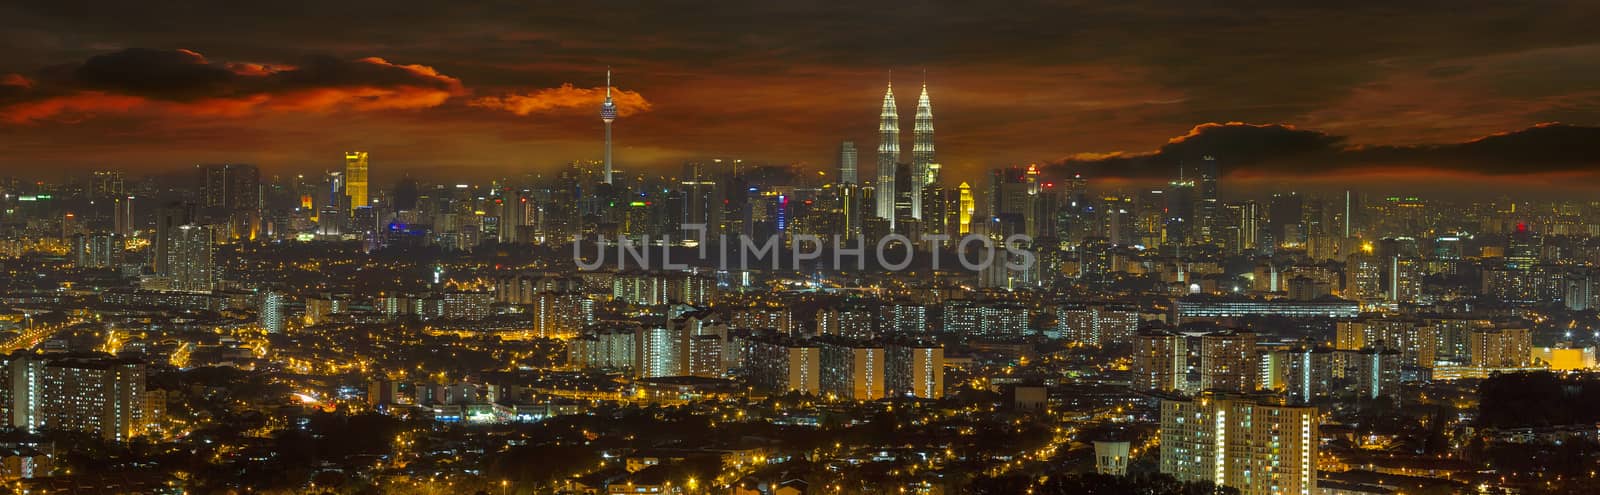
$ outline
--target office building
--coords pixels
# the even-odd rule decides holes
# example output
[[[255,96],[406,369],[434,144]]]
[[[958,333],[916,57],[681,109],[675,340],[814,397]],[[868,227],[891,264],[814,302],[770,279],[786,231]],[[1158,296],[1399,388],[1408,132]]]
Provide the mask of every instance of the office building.
[[[357,208],[370,206],[368,186],[368,153],[364,151],[345,152],[345,166],[343,175],[344,195],[347,200],[348,210],[353,214]]]
[[[846,140],[841,143],[839,155],[838,174],[837,184],[842,185],[859,185],[858,176],[858,155],[856,147],[853,141]]]

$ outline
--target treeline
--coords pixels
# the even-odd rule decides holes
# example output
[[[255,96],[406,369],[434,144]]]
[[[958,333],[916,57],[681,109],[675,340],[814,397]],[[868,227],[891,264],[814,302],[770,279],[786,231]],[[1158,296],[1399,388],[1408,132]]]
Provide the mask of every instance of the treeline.
[[[1517,428],[1600,423],[1600,377],[1589,375],[1573,377],[1561,376],[1547,372],[1499,374],[1482,381],[1479,388],[1479,426],[1494,428]]]

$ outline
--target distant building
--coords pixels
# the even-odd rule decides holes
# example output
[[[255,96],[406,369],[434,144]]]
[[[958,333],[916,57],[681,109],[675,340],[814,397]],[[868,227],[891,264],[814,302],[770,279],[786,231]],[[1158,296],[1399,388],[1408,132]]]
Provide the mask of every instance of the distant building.
[[[1131,385],[1134,390],[1180,391],[1187,389],[1187,348],[1185,336],[1163,331],[1141,332],[1133,338],[1132,374]]]
[[[1095,467],[1098,474],[1117,476],[1126,476],[1130,455],[1130,443],[1125,441],[1096,441],[1092,443],[1095,451]]]
[[[938,343],[909,340],[890,342],[885,348],[887,363],[886,378],[888,391],[893,395],[914,397],[925,399],[936,399],[944,397],[944,348]]]
[[[1226,331],[1207,334],[1200,337],[1200,374],[1201,378],[1200,391],[1219,391],[1250,392],[1257,388],[1256,380],[1258,367],[1255,347],[1256,336],[1253,332],[1239,331]]]
[[[345,152],[344,187],[344,195],[348,200],[348,209],[353,213],[357,208],[370,206],[368,187],[368,153],[364,151]]]
[[[208,292],[216,289],[217,279],[217,269],[214,259],[213,235],[211,227],[192,225],[181,225],[173,228],[167,241],[166,257],[161,265],[163,270],[157,274],[167,280],[169,290],[195,292]]]
[[[1127,342],[1137,331],[1141,319],[1137,309],[1108,307],[1103,305],[1067,305],[1055,308],[1056,330],[1058,337],[1088,345],[1101,346],[1117,343]]]
[[[879,345],[848,341],[841,339],[824,339],[820,343],[821,370],[822,374],[821,385],[824,393],[830,393],[847,400],[876,400],[887,396],[887,358],[884,348]]]
[[[1361,312],[1360,303],[1336,298],[1329,298],[1307,301],[1273,300],[1204,296],[1189,296],[1177,300],[1175,304],[1178,322],[1227,318],[1271,316],[1293,318],[1357,318]]]
[[[258,316],[258,324],[270,333],[283,333],[286,327],[287,315],[286,317],[288,299],[287,295],[281,291],[269,290],[262,293],[260,297]]]
[[[822,393],[821,379],[822,375],[820,349],[816,344],[772,335],[751,338],[744,369],[747,381],[757,389],[778,394],[790,392],[818,395]]]

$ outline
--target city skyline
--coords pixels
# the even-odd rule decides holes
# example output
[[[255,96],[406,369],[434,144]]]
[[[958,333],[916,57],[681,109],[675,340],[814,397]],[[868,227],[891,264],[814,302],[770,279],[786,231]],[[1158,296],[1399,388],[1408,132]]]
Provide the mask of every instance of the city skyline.
[[[1600,41],[1600,3],[1583,1],[1325,4],[1281,2],[1211,4],[1168,0],[856,3],[764,2],[464,3],[356,0],[318,4],[33,2],[0,7],[0,304],[0,494],[543,495],[1003,495],[1036,494],[1249,495],[1567,495],[1600,493]]]
[[[949,178],[972,181],[990,167],[1055,163],[1097,177],[1159,177],[1174,141],[1203,144],[1233,179],[1300,183],[1305,164],[1319,164],[1317,180],[1440,182],[1582,189],[1571,179],[1588,178],[1596,133],[1595,50],[1580,22],[1598,15],[1592,5],[1552,3],[1542,9],[1505,7],[1440,11],[1418,6],[1338,10],[1273,6],[1252,14],[1225,9],[1162,10],[1155,3],[1120,7],[1028,5],[1006,14],[933,3],[904,9],[865,6],[899,20],[870,35],[835,29],[814,39],[816,26],[761,22],[815,14],[768,6],[738,6],[712,18],[643,30],[657,6],[636,7],[600,30],[588,19],[542,8],[515,14],[476,8],[377,17],[362,25],[323,29],[265,16],[260,30],[304,35],[287,44],[198,26],[178,36],[127,28],[111,19],[198,18],[215,12],[115,12],[116,6],[85,13],[49,6],[6,7],[7,18],[34,22],[4,28],[21,50],[0,67],[0,126],[11,132],[0,167],[121,168],[152,173],[198,163],[253,163],[273,173],[325,170],[344,149],[368,150],[384,163],[381,174],[492,177],[555,170],[568,161],[602,159],[593,109],[603,98],[606,66],[629,75],[616,94],[619,115],[629,123],[616,137],[618,169],[670,173],[684,161],[714,156],[832,171],[838,141],[872,142],[871,104],[887,69],[925,70],[940,103],[940,160]],[[426,19],[441,35],[422,42],[374,33],[384,26],[417,26]],[[1173,24],[1185,26],[1171,39],[1133,41],[1127,33]],[[1065,13],[1117,21],[1116,28],[1080,19],[1045,30],[1043,20]],[[878,37],[914,39],[913,26],[953,33],[919,43],[886,42]],[[1296,18],[1307,19],[1299,30],[1268,21]],[[1528,21],[1516,29],[1493,24],[1492,19]],[[1348,47],[1342,51],[1321,48],[1334,39]],[[832,25],[863,23],[848,15]],[[1031,27],[1030,38],[1006,31]]]

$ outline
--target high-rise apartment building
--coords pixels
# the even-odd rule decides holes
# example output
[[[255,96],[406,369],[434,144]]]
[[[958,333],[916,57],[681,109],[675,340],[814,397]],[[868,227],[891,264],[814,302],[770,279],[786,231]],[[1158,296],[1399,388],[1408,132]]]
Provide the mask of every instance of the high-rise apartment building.
[[[286,314],[289,297],[283,292],[275,290],[267,290],[261,294],[259,303],[258,320],[259,325],[270,333],[282,333],[286,328],[287,318]]]
[[[876,400],[885,397],[887,392],[887,357],[883,346],[845,339],[825,339],[820,342],[821,384],[823,391],[848,400]]]
[[[165,252],[158,275],[166,280],[168,289],[177,291],[208,292],[216,288],[217,278],[217,269],[213,257],[214,253],[212,228],[205,226],[187,224],[177,226],[170,229]]]
[[[1280,405],[1269,401],[1264,397],[1204,394],[1193,399],[1169,399],[1161,401],[1160,471],[1185,482],[1208,482],[1237,489],[1244,495],[1311,495],[1319,493],[1316,483],[1317,473],[1318,419],[1316,407]]]
[[[1200,391],[1223,391],[1246,392],[1255,390],[1258,367],[1258,357],[1255,350],[1256,336],[1253,332],[1231,330],[1207,334],[1200,337]]]
[[[1185,337],[1175,333],[1163,331],[1148,331],[1137,334],[1133,339],[1132,373],[1131,386],[1135,390],[1181,391],[1187,389],[1187,347]]]
[[[0,405],[4,410],[0,411],[10,426],[32,432],[43,430],[71,430],[97,435],[107,440],[124,441],[143,433],[145,429],[145,364],[136,360],[116,358],[101,354],[42,355],[18,353],[4,358],[5,364],[0,370],[5,376],[0,381],[0,386],[7,389],[8,400]]]
[[[906,339],[889,343],[885,348],[887,362],[886,379],[889,392],[894,395],[930,399],[938,399],[944,396],[944,348],[937,343]]]

